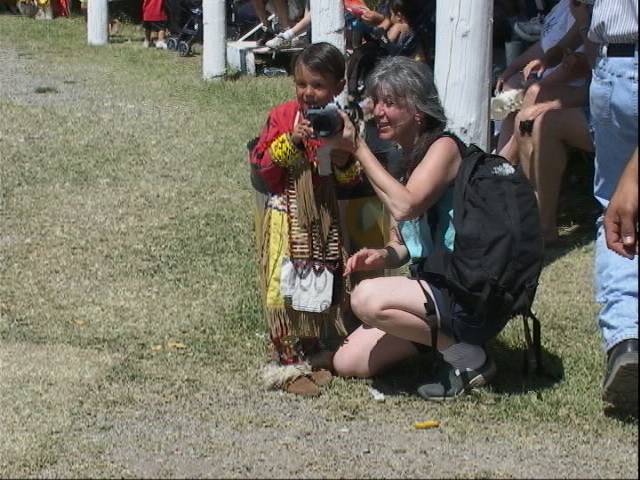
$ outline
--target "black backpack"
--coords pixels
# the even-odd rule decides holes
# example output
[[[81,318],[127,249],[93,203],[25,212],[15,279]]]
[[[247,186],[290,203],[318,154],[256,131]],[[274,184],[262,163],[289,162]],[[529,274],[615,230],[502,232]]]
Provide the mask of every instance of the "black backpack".
[[[463,150],[463,160],[455,180],[453,199],[455,237],[453,253],[441,247],[424,260],[420,268],[420,277],[443,289],[449,301],[458,303],[480,323],[499,332],[512,317],[523,316],[527,348],[524,368],[526,372],[533,368],[542,374],[540,335],[540,323],[531,310],[543,262],[543,242],[536,198],[532,187],[519,166],[515,167],[502,157],[486,153],[474,144]],[[533,320],[533,340],[529,326],[528,318]]]

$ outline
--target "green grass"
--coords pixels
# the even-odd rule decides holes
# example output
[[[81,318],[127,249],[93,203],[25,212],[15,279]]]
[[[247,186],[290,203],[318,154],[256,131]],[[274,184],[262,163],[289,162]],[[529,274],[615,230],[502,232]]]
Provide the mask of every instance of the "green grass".
[[[226,425],[234,431],[277,436],[299,427],[296,418],[283,417],[281,409],[260,409],[261,404],[284,404],[286,409],[312,408],[317,421],[350,426],[374,420],[384,427],[410,426],[425,415],[442,420],[450,439],[504,439],[518,446],[547,435],[565,452],[603,438],[622,452],[635,452],[638,419],[605,415],[599,395],[604,364],[591,285],[593,251],[587,181],[579,184],[581,201],[560,217],[568,230],[561,245],[550,253],[534,308],[542,322],[545,359],[556,380],[522,377],[522,327],[514,321],[490,347],[501,373],[494,387],[449,405],[425,404],[410,391],[425,359],[412,360],[372,383],[389,394],[386,403],[372,402],[365,381],[337,379],[319,400],[281,399],[255,384],[266,355],[256,278],[253,229],[253,195],[248,179],[245,143],[258,133],[269,108],[292,96],[291,79],[240,78],[234,81],[206,83],[201,78],[200,57],[180,58],[172,53],[141,49],[142,34],[137,26],[125,24],[118,42],[101,48],[87,47],[82,18],[45,22],[0,15],[0,50],[9,48],[29,63],[21,78],[35,78],[27,95],[11,101],[4,92],[0,97],[0,162],[1,186],[0,274],[0,476],[143,476],[119,451],[123,439],[150,452],[170,452],[171,430],[155,435],[147,417],[182,421],[186,413],[210,426]],[[215,457],[215,448],[195,435],[187,444],[196,459]],[[509,476],[500,470],[461,471],[461,477]],[[602,458],[602,475],[629,474],[622,463],[610,471]],[[151,470],[158,475],[179,476],[187,470]],[[361,463],[354,472],[367,475]]]

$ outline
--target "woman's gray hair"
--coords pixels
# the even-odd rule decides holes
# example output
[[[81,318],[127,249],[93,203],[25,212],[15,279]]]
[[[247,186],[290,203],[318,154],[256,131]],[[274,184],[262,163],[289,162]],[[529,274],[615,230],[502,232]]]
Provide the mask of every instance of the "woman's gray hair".
[[[446,127],[447,121],[433,78],[431,70],[427,65],[401,56],[385,57],[377,64],[367,81],[367,95],[375,100],[390,96],[395,100],[404,103],[419,112],[423,113],[427,116],[425,130],[442,130]]]

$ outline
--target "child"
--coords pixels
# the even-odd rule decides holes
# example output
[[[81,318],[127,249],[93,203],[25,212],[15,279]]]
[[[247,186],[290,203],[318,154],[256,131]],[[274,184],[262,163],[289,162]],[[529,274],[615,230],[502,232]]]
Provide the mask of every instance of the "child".
[[[304,49],[295,60],[294,71],[296,99],[275,107],[270,113],[265,127],[250,153],[250,159],[254,180],[263,185],[266,196],[259,212],[257,233],[266,321],[268,325],[274,362],[265,368],[264,379],[268,386],[303,395],[319,395],[321,386],[332,378],[328,370],[312,370],[323,356],[319,336],[330,320],[341,335],[346,334],[342,321],[343,309],[348,302],[343,274],[345,256],[334,182],[348,184],[360,181],[359,165],[343,154],[339,156],[315,136],[309,120],[305,118],[309,109],[328,105],[344,89],[345,61],[340,51],[328,43],[315,43]]]
[[[152,32],[157,32],[157,39],[155,43],[156,48],[167,49],[167,45],[165,39],[168,19],[164,9],[164,4],[163,0],[143,0],[143,4],[142,8],[143,12],[143,24],[145,31],[145,38],[143,44],[145,48],[152,46]]]

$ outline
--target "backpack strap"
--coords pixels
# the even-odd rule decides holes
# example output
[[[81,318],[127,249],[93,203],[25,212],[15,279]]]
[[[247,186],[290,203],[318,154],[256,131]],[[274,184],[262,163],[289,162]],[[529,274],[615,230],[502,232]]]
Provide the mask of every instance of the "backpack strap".
[[[527,376],[533,369],[539,376],[544,373],[542,362],[541,337],[541,331],[540,322],[534,314],[530,311],[522,315],[523,320],[525,341],[527,347],[525,351],[524,358],[523,372]],[[529,319],[532,319],[533,329],[533,336],[529,326]]]
[[[424,305],[426,317],[426,321],[428,325],[431,332],[431,346],[437,350],[437,342],[439,325],[437,312],[433,298],[429,294],[423,285],[420,278],[415,278],[418,284],[423,292],[425,296],[425,301]]]

